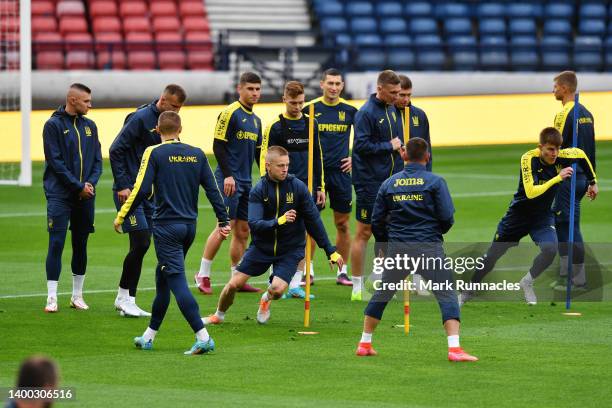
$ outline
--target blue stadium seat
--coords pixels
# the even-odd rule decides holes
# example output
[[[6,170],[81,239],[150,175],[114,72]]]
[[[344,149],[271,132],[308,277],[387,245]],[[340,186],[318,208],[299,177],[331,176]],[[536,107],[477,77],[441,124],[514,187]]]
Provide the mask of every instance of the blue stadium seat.
[[[344,12],[344,7],[342,3],[335,1],[331,1],[327,2],[315,3],[315,10],[319,17],[319,18],[332,17],[342,16]]]
[[[377,33],[377,23],[374,18],[366,17],[359,17],[353,18],[350,22],[350,28],[353,33]]]
[[[453,3],[441,3],[436,5],[435,10],[435,16],[439,19],[443,20],[449,18],[469,18],[471,14],[470,8],[468,4],[455,2]]]
[[[539,55],[537,51],[537,39],[535,35],[531,36],[527,35],[511,36],[510,59],[512,69],[518,71],[534,71],[538,68],[539,62]]]
[[[574,16],[574,7],[572,4],[564,3],[557,3],[553,2],[547,4],[544,9],[544,13],[543,17],[547,20],[552,19],[559,19],[557,18],[568,19]]]
[[[516,19],[511,19],[509,25],[509,32],[511,36],[518,35],[536,35],[536,24],[534,19],[530,18],[518,18]]]
[[[437,24],[435,20],[431,18],[416,18],[411,20],[409,24],[410,28],[410,31],[414,34],[420,35],[425,34],[437,34],[438,30]]]
[[[402,34],[407,32],[407,26],[406,22],[403,18],[399,17],[390,17],[381,21],[380,28],[380,32],[383,34]]]
[[[409,49],[393,48],[389,50],[387,55],[388,61],[388,65],[391,69],[398,70],[404,70],[413,69],[415,64],[415,58],[414,53]]]
[[[607,12],[605,4],[601,3],[587,3],[580,6],[579,12],[579,16],[580,20],[585,19],[598,19],[605,18]]]
[[[408,2],[405,7],[405,11],[404,12],[406,17],[411,18],[425,17],[429,17],[433,15],[433,5],[429,2],[420,2]]]
[[[612,71],[612,36],[608,36],[605,42],[604,56],[605,62],[605,68],[603,68],[607,71]]]
[[[505,17],[506,11],[505,5],[501,3],[481,3],[477,5],[476,14],[478,18],[501,18]]]
[[[570,42],[565,36],[544,36],[541,41],[541,50],[542,66],[545,70],[552,71],[562,71],[570,68],[570,55],[569,51],[570,47]]]
[[[354,2],[348,2],[346,5],[345,10],[348,17],[365,16],[372,16],[374,11],[372,3],[368,1],[358,1]]]
[[[471,71],[477,69],[478,65],[478,60],[477,43],[475,37],[471,35],[466,36],[454,36],[448,38],[448,48],[450,53],[453,69],[459,71]]]
[[[343,33],[345,34],[337,34],[335,37],[335,45],[341,47],[346,47],[351,45],[352,43],[352,39],[350,35]]]
[[[358,47],[376,47],[381,46],[382,42],[381,37],[377,34],[356,34],[354,37],[354,44]]]
[[[506,35],[506,25],[505,20],[496,18],[488,18],[479,20],[479,31],[481,35]]]
[[[376,14],[380,17],[401,17],[403,10],[402,4],[399,2],[381,2],[376,5]]]
[[[408,47],[412,45],[412,40],[410,36],[406,34],[393,34],[385,36],[384,40],[384,44],[388,47]]]
[[[472,33],[472,29],[471,20],[467,18],[451,18],[444,20],[444,32],[447,36],[458,35],[469,35]]]
[[[487,36],[481,37],[480,65],[483,70],[507,70],[509,61],[507,50],[507,43],[504,36],[496,35]]]
[[[325,18],[320,20],[320,24],[321,30],[324,34],[329,34],[342,33],[346,32],[348,28],[347,23],[345,19],[341,17],[332,17],[330,18]]]
[[[581,35],[587,35],[602,36],[606,33],[606,29],[607,29],[605,20],[599,19],[588,19],[584,18],[586,19],[581,19],[579,23],[578,30]]]
[[[521,18],[532,18],[537,19],[541,18],[542,14],[542,5],[535,3],[512,3],[507,6],[507,15],[510,19]]]
[[[558,36],[565,36],[569,38],[572,34],[572,26],[569,20],[545,20],[543,32],[545,36],[551,35]]]
[[[576,36],[574,44],[575,45],[574,52],[574,65],[578,71],[599,71],[603,67],[602,48],[602,39],[598,36]]]
[[[386,65],[386,57],[385,52],[381,49],[371,48],[373,49],[368,49],[360,50],[357,55],[356,60],[357,65],[360,70],[371,71],[379,71],[383,69]]]
[[[442,42],[439,36],[434,34],[429,35],[419,35],[414,38],[414,45],[417,52],[417,58],[416,60],[418,69],[427,70],[443,70],[446,60],[445,54],[442,49]]]

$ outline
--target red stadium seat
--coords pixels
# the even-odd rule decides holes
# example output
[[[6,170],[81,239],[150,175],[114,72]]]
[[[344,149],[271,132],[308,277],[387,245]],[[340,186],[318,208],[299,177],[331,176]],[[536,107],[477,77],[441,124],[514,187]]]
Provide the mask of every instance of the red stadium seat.
[[[69,33],[64,36],[65,46],[66,51],[93,51],[93,40],[91,34],[87,33]]]
[[[55,6],[54,2],[45,0],[40,0],[31,2],[31,11],[33,16],[55,16]]]
[[[58,32],[42,32],[34,34],[33,50],[34,52],[51,51],[63,51],[63,40],[61,36]]]
[[[116,16],[118,12],[117,6],[115,2],[103,0],[96,0],[91,3],[89,7],[90,12],[90,16],[93,18],[104,16]]]
[[[188,32],[185,34],[186,48],[189,51],[205,51],[212,52],[212,46],[211,37],[208,32],[200,32],[194,31],[192,32]]]
[[[159,66],[161,70],[185,70],[185,56],[184,52],[180,51],[161,51],[158,55]]]
[[[194,17],[188,16],[183,19],[183,27],[186,32],[193,31],[209,31],[209,26],[208,22],[205,18],[201,17]]]
[[[119,50],[110,52],[106,51],[99,52],[97,55],[96,66],[99,69],[118,69],[122,70],[126,68],[126,57],[124,52]]]
[[[151,51],[133,51],[128,53],[128,68],[132,70],[151,70],[155,69],[156,63],[155,58],[155,54]]]
[[[192,52],[189,52],[187,58],[188,68],[194,70],[213,70],[213,62],[214,60],[212,52],[202,51],[196,51]]]
[[[43,32],[54,32],[58,29],[57,25],[57,21],[55,17],[39,16],[34,16],[31,21],[32,29],[32,33]],[[2,26],[6,28],[7,31],[12,31],[14,30],[7,26],[4,20],[2,22]],[[17,25],[18,28],[18,21],[16,21]]]
[[[126,49],[129,51],[151,51],[153,48],[153,40],[152,35],[148,32],[131,32],[126,34],[125,39]]]
[[[95,47],[96,51],[110,51],[110,49],[115,50],[124,50],[123,39],[120,33],[116,32],[107,32],[105,33],[95,33],[95,40],[96,44]]]
[[[0,2],[0,15],[18,15],[19,13],[19,5],[18,1],[14,0],[10,0],[6,1],[7,0]]]
[[[60,19],[65,16],[85,16],[85,10],[84,5],[81,1],[75,0],[67,0],[58,2],[56,8],[57,15]]]
[[[153,17],[166,16],[177,16],[177,9],[176,4],[172,1],[157,1],[150,4],[150,12]]]
[[[93,69],[95,60],[93,53],[85,51],[71,51],[66,53],[66,68],[69,70],[86,70]]]
[[[153,23],[153,31],[158,32],[167,31],[176,32],[180,30],[180,22],[176,16],[166,16],[154,18]]]
[[[117,33],[121,32],[121,23],[118,17],[113,17],[107,16],[109,17],[98,17],[93,20],[93,33],[112,32],[117,32]]]
[[[134,32],[150,32],[150,23],[148,17],[128,17],[123,20],[124,33]]]
[[[202,0],[192,1],[182,0],[184,1],[179,1],[179,5],[180,15],[184,17],[189,16],[203,16],[206,14]]]
[[[64,65],[64,57],[62,51],[45,51],[37,53],[36,58],[36,68],[39,70],[62,70]]]
[[[155,36],[156,44],[156,51],[179,51],[183,49],[182,43],[183,39],[182,35],[178,32],[157,32]]]
[[[67,16],[60,19],[59,28],[60,33],[63,35],[70,32],[88,32],[88,27],[87,22],[84,17]]]
[[[121,17],[138,16],[142,17],[146,16],[148,11],[146,3],[141,1],[121,1],[119,7],[119,13]]]

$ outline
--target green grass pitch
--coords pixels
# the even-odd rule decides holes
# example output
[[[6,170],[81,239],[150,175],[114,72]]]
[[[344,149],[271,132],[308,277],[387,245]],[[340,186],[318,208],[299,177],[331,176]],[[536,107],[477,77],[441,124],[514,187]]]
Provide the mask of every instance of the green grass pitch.
[[[43,313],[46,294],[44,266],[47,241],[44,197],[41,185],[42,163],[34,164],[34,188],[0,187],[0,387],[12,386],[19,361],[32,353],[43,353],[56,359],[61,367],[62,385],[76,388],[77,403],[61,403],[57,406],[101,407],[232,406],[434,407],[603,406],[609,401],[612,378],[612,303],[606,302],[575,304],[583,317],[562,317],[563,306],[541,303],[531,308],[520,302],[470,304],[463,309],[462,346],[482,359],[474,364],[453,364],[446,361],[446,341],[435,302],[413,302],[411,319],[412,327],[409,337],[392,325],[403,322],[400,303],[390,304],[373,342],[380,354],[375,358],[358,358],[353,354],[361,332],[363,303],[349,301],[350,289],[337,286],[320,250],[316,255],[317,281],[313,293],[311,329],[321,333],[315,336],[301,336],[304,303],[293,300],[274,301],[270,323],[264,327],[255,323],[258,295],[240,294],[222,326],[209,329],[218,346],[214,354],[194,357],[181,355],[193,343],[193,336],[173,300],[152,352],[136,351],[131,339],[143,332],[148,320],[120,318],[114,310],[113,303],[128,238],[116,235],[112,228],[111,172],[107,162],[97,197],[96,233],[90,237],[85,297],[91,308],[88,312],[76,312],[68,307],[71,285],[69,241],[66,247],[60,284],[60,312],[51,316]],[[455,242],[489,242],[518,182],[519,157],[530,145],[436,148],[434,154],[434,171],[446,177],[456,206],[456,224],[445,239]],[[600,198],[583,204],[582,230],[588,242],[609,242],[611,225],[609,195],[612,188],[612,142],[598,143]],[[212,266],[215,296],[203,297],[193,289],[203,315],[213,313],[220,287],[230,276],[226,243]],[[202,247],[213,224],[212,212],[202,194],[197,238],[187,258],[189,283],[199,264]],[[145,260],[137,303],[149,311],[153,296],[154,251],[150,250]],[[333,240],[332,217],[328,209],[322,214]]]

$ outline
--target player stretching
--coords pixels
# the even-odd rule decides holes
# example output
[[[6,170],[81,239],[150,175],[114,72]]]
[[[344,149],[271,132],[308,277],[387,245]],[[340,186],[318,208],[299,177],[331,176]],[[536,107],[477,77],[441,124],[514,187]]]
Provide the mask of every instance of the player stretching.
[[[161,136],[162,144],[149,147],[145,150],[140,168],[132,191],[119,212],[114,222],[115,231],[120,232],[124,221],[154,189],[155,195],[154,213],[152,219],[152,232],[158,263],[156,269],[156,296],[153,303],[151,320],[143,335],[134,339],[135,347],[145,350],[152,349],[155,336],[161,325],[170,302],[170,293],[174,294],[180,310],[196,335],[196,342],[186,354],[202,354],[215,349],[214,341],[210,337],[200,317],[198,304],[189,290],[185,276],[184,259],[195,237],[198,202],[199,185],[203,187],[217,217],[219,224],[219,233],[226,237],[230,231],[227,213],[219,190],[205,155],[200,149],[180,142],[179,135],[182,129],[179,115],[174,112],[164,112],[159,117],[157,129]]]
[[[554,80],[554,88],[553,92],[556,99],[562,102],[564,109],[555,116],[554,127],[562,134],[563,140],[562,148],[572,147],[573,125],[572,126],[575,94],[577,87],[577,78],[575,72],[565,71],[556,76]],[[559,186],[553,207],[555,214],[555,224],[557,236],[559,243],[560,265],[560,273],[561,281],[555,286],[556,290],[566,291],[566,285],[568,262],[569,219],[570,197],[570,182],[564,182]],[[586,290],[586,276],[584,264],[584,247],[582,234],[580,228],[580,215],[581,201],[588,189],[588,179],[580,167],[576,174],[575,211],[573,261],[573,287],[579,290]],[[578,109],[578,117],[577,146],[584,151],[591,162],[593,169],[596,169],[595,150],[594,120],[592,114],[580,103]]]
[[[362,285],[363,266],[367,244],[372,234],[370,223],[374,203],[379,188],[383,181],[403,168],[403,162],[398,152],[403,134],[403,129],[400,116],[395,106],[401,87],[398,75],[394,71],[386,70],[379,74],[377,82],[377,90],[359,110],[356,115],[354,123],[355,131],[353,147],[352,174],[352,179],[356,195],[356,212],[357,226],[351,249],[351,255],[353,278],[352,300],[362,300],[363,283]]]
[[[111,145],[109,152],[110,162],[114,180],[113,189],[113,198],[118,211],[132,191],[145,148],[161,143],[161,139],[156,130],[159,115],[166,111],[179,112],[186,98],[186,93],[180,86],[172,84],[165,87],[159,99],[140,107],[127,117],[123,127]],[[151,233],[151,219],[153,212],[153,203],[147,199],[140,204],[123,224],[122,231],[129,234],[129,250],[124,260],[115,306],[123,316],[129,317],[150,316],[148,312],[141,309],[136,305],[135,298],[142,268],[143,259],[150,245]]]
[[[400,152],[402,159],[408,162],[404,169],[384,182],[378,192],[371,219],[372,230],[378,246],[385,247],[383,256],[394,259],[397,255],[444,260],[443,235],[449,231],[453,224],[454,207],[445,180],[425,169],[429,160],[428,145],[422,138],[412,138]],[[441,262],[433,267],[422,267],[416,271],[392,268],[384,270],[380,284],[366,308],[362,337],[356,352],[357,356],[373,356],[377,354],[372,347],[372,334],[380,322],[385,308],[397,290],[384,285],[401,283],[410,272],[418,272],[435,283],[441,285],[454,283],[451,269],[445,268]],[[447,335],[448,347],[448,360],[453,361],[474,361],[479,360],[462,350],[459,342],[460,312],[456,294],[453,287],[434,291],[442,316],[442,321]]]
[[[266,153],[265,162],[266,174],[252,190],[249,202],[249,222],[252,238],[251,243],[237,269],[238,271],[230,280],[222,291],[216,313],[204,319],[206,324],[219,324],[223,322],[226,312],[233,303],[235,292],[253,276],[263,275],[272,265],[273,271],[270,285],[262,297],[257,315],[257,321],[262,324],[266,323],[270,316],[270,304],[272,300],[279,299],[287,288],[294,275],[298,264],[304,257],[306,230],[315,239],[319,247],[324,249],[330,261],[342,268],[343,260],[329,241],[317,208],[305,184],[292,175],[288,175],[290,159],[287,150],[279,146],[271,146]]]
[[[537,304],[537,298],[533,288],[533,281],[552,263],[557,252],[557,237],[554,226],[554,216],[551,210],[551,206],[560,183],[572,176],[573,170],[570,163],[577,160],[589,183],[587,195],[591,200],[596,198],[598,191],[595,174],[590,161],[583,150],[576,148],[560,149],[562,142],[561,134],[554,128],[550,127],[541,130],[538,148],[526,152],[521,158],[520,169],[521,173],[518,189],[505,215],[500,221],[492,244],[485,255],[484,267],[475,272],[471,282],[479,283],[493,269],[497,261],[510,248],[517,245],[522,238],[528,234],[540,249],[540,253],[534,260],[530,271],[519,281],[524,293],[526,302],[531,305]],[[473,291],[462,291],[460,304],[464,304],[474,296]]]
[[[309,117],[301,112],[304,105],[305,97],[303,85],[296,81],[290,81],[285,85],[283,99],[285,106],[285,112],[279,115],[277,119],[268,126],[264,135],[261,154],[264,159],[268,148],[272,146],[281,146],[289,152],[290,165],[289,172],[307,185],[308,183],[309,140],[308,127]],[[314,122],[313,171],[313,190],[317,206],[321,209],[325,204],[325,193],[324,189],[321,146],[319,141],[318,122],[315,118]],[[290,283],[287,298],[305,298],[305,291],[299,286],[304,268],[304,262],[300,262]],[[260,168],[264,177],[266,169]]]
[[[252,186],[251,175],[253,162],[257,160],[259,166],[259,149],[261,145],[262,126],[261,121],[253,112],[253,107],[259,100],[261,92],[261,79],[256,73],[246,72],[241,75],[237,89],[239,96],[239,100],[229,105],[218,117],[214,133],[213,151],[218,164],[215,174],[218,185],[222,187],[225,204],[229,209],[230,220],[233,232],[230,244],[230,254],[232,275],[236,270],[236,266],[242,257],[246,248],[249,234],[248,221],[247,223],[249,194]],[[208,295],[212,294],[210,278],[212,262],[218,251],[224,239],[217,228],[210,233],[204,249],[199,272],[195,276],[195,280],[201,293]],[[261,290],[246,284],[240,291],[247,292],[260,292]]]
[[[336,229],[336,246],[343,259],[348,260],[350,252],[349,216],[352,210],[351,164],[352,160],[349,153],[349,146],[351,129],[357,109],[340,97],[344,87],[343,75],[340,71],[332,68],[324,71],[320,84],[324,95],[306,104],[302,112],[307,115],[310,103],[314,105],[315,117],[317,121],[324,166],[324,180],[325,190],[329,195],[330,206],[333,212]],[[336,281],[337,285],[353,286],[348,276],[346,264],[337,270],[337,277]],[[314,282],[314,268],[311,260],[310,268],[311,282]]]
[[[47,288],[48,294],[45,312],[53,313],[58,311],[57,298],[57,289],[61,268],[61,260],[69,223],[71,228],[73,288],[70,307],[86,311],[89,307],[84,301],[82,292],[87,262],[87,243],[89,234],[94,232],[94,219],[95,187],[102,173],[102,157],[96,124],[85,116],[91,107],[91,90],[83,84],[75,83],[70,86],[66,98],[66,105],[59,108],[44,125],[43,134],[43,142],[45,158],[45,169],[43,177],[44,190],[47,201],[47,224],[49,235],[49,243],[46,261]]]

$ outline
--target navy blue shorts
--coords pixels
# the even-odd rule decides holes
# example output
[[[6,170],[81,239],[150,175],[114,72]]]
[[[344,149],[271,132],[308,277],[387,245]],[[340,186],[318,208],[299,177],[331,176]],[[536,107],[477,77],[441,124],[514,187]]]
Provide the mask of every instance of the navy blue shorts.
[[[536,216],[510,211],[509,210],[499,223],[497,229],[494,242],[511,242],[517,244],[525,236],[529,235],[535,243],[552,242],[557,242],[554,218],[552,212],[547,214],[541,214]]]
[[[83,200],[79,199],[66,199],[54,197],[47,197],[47,228],[49,232],[58,231],[67,231],[69,226],[71,231],[86,233],[90,233],[94,232],[95,198]]]
[[[154,207],[152,201],[144,200],[124,221],[122,225],[122,229],[124,233],[142,230],[149,230],[152,224],[152,220],[151,219],[154,211]],[[118,211],[120,211],[122,205],[119,201],[116,191],[113,191],[113,200]]]
[[[249,196],[252,185],[251,183],[240,182],[235,179],[236,191],[231,197],[227,197],[224,193],[223,188],[224,182],[224,178],[219,169],[215,173],[215,177],[226,207],[228,211],[229,217],[232,220],[238,219],[241,220],[248,221],[248,208]]]
[[[251,276],[262,276],[272,265],[273,269],[272,277],[276,276],[288,283],[296,273],[298,264],[304,257],[304,248],[275,256],[265,254],[254,245],[250,245],[247,249],[241,261],[236,268],[240,272],[244,273]]]
[[[329,196],[329,204],[330,208],[337,212],[347,214],[352,211],[352,182],[350,173],[334,171],[332,172],[325,172],[325,189]]]
[[[356,220],[364,224],[371,224],[371,218],[374,205],[378,191],[380,186],[355,186],[356,200]]]
[[[569,223],[571,182],[568,178],[566,181],[561,182],[557,191],[553,206],[553,210],[555,214],[555,219],[557,224]],[[588,190],[588,181],[586,177],[583,173],[577,174],[576,182],[575,201],[575,221],[578,225],[580,218],[580,202]]]
[[[161,272],[168,274],[174,274],[185,273],[184,259],[189,249],[193,242],[196,232],[196,224],[153,224],[152,234],[157,257]]]

